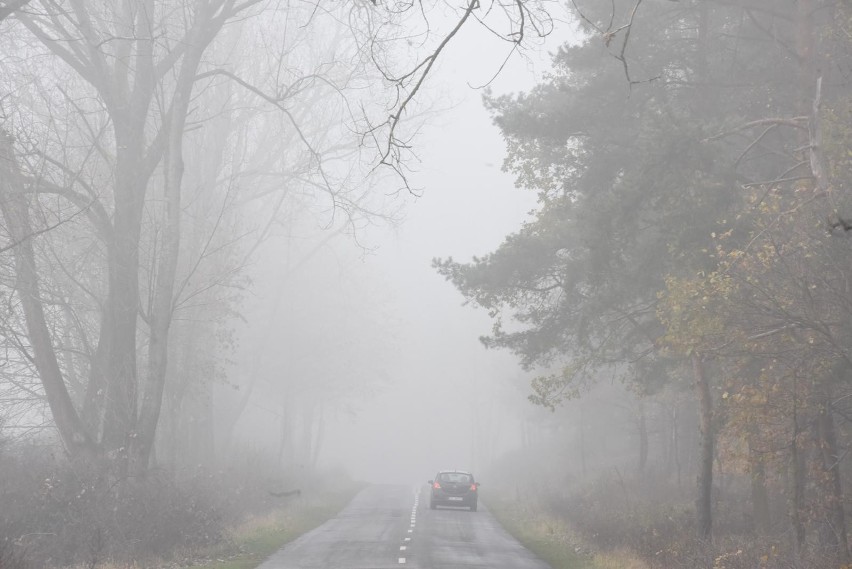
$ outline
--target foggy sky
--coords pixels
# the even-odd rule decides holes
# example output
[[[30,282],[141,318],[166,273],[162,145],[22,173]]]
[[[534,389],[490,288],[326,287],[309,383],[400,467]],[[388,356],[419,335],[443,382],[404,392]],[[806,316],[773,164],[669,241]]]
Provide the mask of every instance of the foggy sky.
[[[378,249],[365,260],[383,274],[402,323],[398,357],[387,363],[392,385],[375,400],[364,405],[356,419],[340,423],[330,434],[324,456],[326,464],[342,463],[354,477],[370,481],[423,482],[442,468],[474,469],[471,458],[471,405],[486,405],[493,383],[521,375],[516,359],[507,353],[485,350],[477,339],[490,331],[491,322],[484,311],[462,305],[462,297],[430,267],[432,258],[452,256],[462,260],[494,250],[508,233],[515,231],[535,204],[535,192],[515,188],[513,177],[500,169],[505,150],[503,141],[481,102],[482,91],[472,89],[467,83],[485,83],[501,63],[505,53],[478,27],[471,25],[443,63],[433,83],[433,91],[442,102],[451,99],[456,105],[432,122],[418,139],[421,163],[412,184],[423,189],[422,196],[408,204],[404,224],[381,235]],[[531,87],[536,76],[548,68],[545,52],[537,63],[514,59],[491,86],[497,94]],[[500,437],[508,444],[513,444],[511,424]]]
[[[423,483],[440,468],[478,469],[471,429],[478,411],[486,432],[501,444],[498,452],[518,445],[518,428],[510,413],[500,411],[500,400],[516,409],[530,406],[524,396],[528,384],[513,355],[484,349],[477,338],[490,332],[491,322],[485,311],[462,305],[463,297],[430,266],[434,257],[466,259],[493,251],[509,233],[517,230],[536,203],[536,192],[515,188],[513,176],[500,170],[506,146],[482,104],[482,90],[470,87],[487,83],[504,62],[507,45],[494,39],[480,26],[468,26],[457,36],[433,76],[426,96],[433,110],[415,143],[417,157],[408,180],[418,195],[398,195],[405,216],[401,224],[366,228],[356,237],[338,237],[317,263],[345,263],[382,296],[375,309],[382,313],[388,345],[377,347],[381,377],[361,394],[358,389],[330,410],[319,462],[322,466],[343,468],[351,477],[370,482]],[[242,335],[243,359],[237,362],[238,374],[256,368],[257,349],[279,351],[292,342],[283,337],[264,349],[256,345],[271,333],[269,312],[277,297],[287,298],[287,291],[276,290],[275,269],[264,268],[253,291],[255,309],[249,311]],[[241,435],[250,444],[275,452],[282,415],[276,404],[257,394],[240,421]],[[497,94],[527,90],[549,69],[549,56],[543,47],[539,53],[512,59],[489,86]],[[267,258],[282,263],[283,251],[267,251]],[[387,342],[374,329],[364,341]],[[335,267],[318,267],[319,274],[335,273]],[[553,37],[548,47],[559,45],[565,38]],[[376,370],[355,370],[362,379]],[[269,365],[287,366],[262,355]],[[484,416],[501,414],[499,423]],[[271,320],[287,320],[283,312]],[[330,303],[320,300],[317,311]]]

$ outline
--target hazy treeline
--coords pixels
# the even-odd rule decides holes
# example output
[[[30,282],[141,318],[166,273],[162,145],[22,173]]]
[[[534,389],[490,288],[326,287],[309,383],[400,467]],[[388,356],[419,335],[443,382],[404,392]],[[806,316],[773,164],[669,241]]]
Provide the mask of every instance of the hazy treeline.
[[[580,396],[571,414],[560,414],[563,432],[576,433],[577,413],[609,413],[607,406],[584,405],[581,398],[602,381],[617,379],[636,397],[625,429],[634,447],[628,471],[652,504],[681,504],[677,478],[696,479],[687,517],[659,511],[631,524],[655,530],[648,558],[662,566],[825,567],[848,563],[850,406],[852,379],[850,308],[850,102],[850,5],[836,1],[590,2],[569,3],[584,37],[554,53],[554,73],[526,94],[485,97],[508,146],[504,167],[540,198],[535,216],[492,253],[468,262],[436,260],[434,266],[470,300],[491,312],[495,323],[485,345],[514,351],[527,369],[538,370],[530,400],[551,409]],[[739,480],[737,518],[720,517],[718,483],[721,475]],[[571,484],[567,469],[558,491],[581,499],[589,486]],[[597,421],[598,428],[580,431],[592,450],[608,428]],[[572,473],[583,458],[571,442]],[[622,496],[616,476],[606,496]],[[656,494],[646,490],[649,479],[658,483]],[[604,538],[606,525],[591,533]]]
[[[378,143],[361,139],[368,130],[394,150],[382,94],[405,83],[377,80],[379,50],[371,53],[361,47],[377,14],[356,5],[317,14],[310,6],[286,6],[270,2],[128,0],[120,2],[5,2],[0,5],[0,203],[3,242],[0,248],[0,343],[4,357],[0,372],[3,503],[0,524],[4,549],[25,549],[39,566],[114,559],[135,560],[219,541],[224,527],[249,512],[275,506],[266,491],[281,491],[288,480],[280,462],[243,448],[230,436],[245,406],[231,403],[240,396],[221,397],[224,386],[238,382],[233,370],[239,347],[236,326],[252,289],[252,267],[268,244],[286,234],[317,242],[357,232],[362,224],[394,217],[384,194],[375,191],[377,162],[383,160]],[[307,220],[327,228],[326,236],[306,235]],[[293,274],[300,266],[281,262]],[[384,158],[391,167],[400,157]],[[296,252],[310,257],[309,246]]]
[[[364,173],[373,158],[353,133],[363,130],[370,103],[362,102],[363,118],[349,113],[346,107],[371,94],[372,70],[369,56],[358,50],[357,28],[334,24],[336,17],[312,15],[309,9],[227,2],[131,2],[97,5],[28,3],[7,25],[2,38],[5,93],[3,214],[8,238],[5,284],[10,302],[4,316],[9,382],[39,398],[42,390],[64,447],[72,458],[114,455],[117,469],[141,475],[149,466],[167,384],[177,406],[186,390],[173,383],[216,376],[216,366],[228,348],[229,313],[236,312],[251,256],[287,212],[328,219],[351,229],[371,216],[385,214],[381,201],[373,199]],[[302,20],[306,25],[285,33],[288,23]],[[77,37],[85,37],[88,48],[79,47]]]

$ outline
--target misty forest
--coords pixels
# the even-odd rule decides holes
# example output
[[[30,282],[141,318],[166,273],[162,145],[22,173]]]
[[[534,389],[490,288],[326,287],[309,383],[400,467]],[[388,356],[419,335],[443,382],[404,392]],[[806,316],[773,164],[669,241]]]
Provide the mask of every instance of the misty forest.
[[[324,568],[661,569],[840,569],[852,563],[852,1],[832,0],[0,0],[0,569]]]

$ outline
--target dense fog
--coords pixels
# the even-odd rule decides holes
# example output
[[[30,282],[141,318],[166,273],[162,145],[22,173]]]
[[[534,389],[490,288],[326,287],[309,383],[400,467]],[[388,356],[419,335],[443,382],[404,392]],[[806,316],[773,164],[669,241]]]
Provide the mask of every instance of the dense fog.
[[[852,382],[850,267],[852,120],[852,8],[846,0],[592,0],[283,2],[276,0],[0,0],[0,569],[255,568],[491,567],[497,569],[821,569],[849,567]]]
[[[301,365],[311,368],[329,356],[329,350],[349,359],[344,383],[353,385],[338,398],[327,390],[314,396],[327,401],[327,421],[319,461],[327,466],[340,466],[359,479],[401,483],[422,482],[439,468],[476,468],[499,452],[518,445],[517,411],[526,407],[524,373],[510,355],[484,349],[477,338],[491,328],[486,314],[464,305],[458,295],[430,265],[434,256],[473,256],[499,244],[502,237],[521,222],[534,205],[534,196],[516,189],[510,176],[500,171],[501,140],[479,100],[480,93],[467,87],[465,77],[476,77],[477,70],[457,57],[444,62],[435,77],[433,91],[451,104],[435,116],[420,137],[420,158],[410,177],[418,195],[399,197],[407,202],[402,223],[366,229],[356,242],[341,236],[313,253],[326,234],[308,225],[302,245],[289,245],[288,254],[295,264],[308,254],[315,255],[281,293],[281,273],[257,278],[272,290],[260,289],[246,316],[246,333],[236,365],[239,370],[268,358],[272,383],[284,382],[287,375],[310,373],[305,367],[290,372],[294,331],[284,332],[294,320],[296,337],[305,335],[305,321],[314,321],[308,334],[343,333],[354,353],[342,354],[339,345],[312,337],[307,342],[315,348]],[[264,394],[244,419],[246,440],[274,446],[279,443],[279,410],[268,408]],[[503,72],[495,88],[514,89],[533,81],[536,66],[517,63]],[[473,49],[484,36],[471,33],[455,46],[453,54]],[[258,263],[257,270],[275,266],[280,246],[269,246],[260,254],[273,256]],[[537,60],[539,70],[548,68],[545,56]],[[481,53],[480,58],[498,65],[500,61]],[[488,452],[478,446],[493,445]],[[302,345],[295,353],[310,349]]]

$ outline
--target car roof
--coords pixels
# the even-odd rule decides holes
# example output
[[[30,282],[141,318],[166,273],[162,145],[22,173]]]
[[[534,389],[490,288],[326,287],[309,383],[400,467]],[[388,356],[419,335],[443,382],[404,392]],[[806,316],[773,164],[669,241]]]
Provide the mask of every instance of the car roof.
[[[437,473],[439,474],[448,473],[455,473],[471,475],[472,477],[472,473],[467,471],[455,470],[441,470]]]

